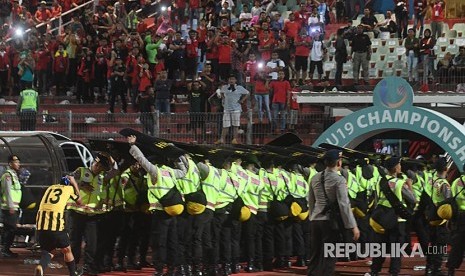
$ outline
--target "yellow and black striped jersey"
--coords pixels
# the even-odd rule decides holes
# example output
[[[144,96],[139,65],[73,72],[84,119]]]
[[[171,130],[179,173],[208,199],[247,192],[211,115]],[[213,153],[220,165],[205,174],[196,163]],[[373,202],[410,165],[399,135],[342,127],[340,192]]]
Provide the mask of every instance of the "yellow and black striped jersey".
[[[63,231],[65,228],[64,211],[68,201],[70,198],[75,200],[79,197],[75,193],[73,186],[67,186],[59,184],[55,184],[48,187],[41,201],[38,212],[36,218],[36,226],[37,230],[59,231]]]

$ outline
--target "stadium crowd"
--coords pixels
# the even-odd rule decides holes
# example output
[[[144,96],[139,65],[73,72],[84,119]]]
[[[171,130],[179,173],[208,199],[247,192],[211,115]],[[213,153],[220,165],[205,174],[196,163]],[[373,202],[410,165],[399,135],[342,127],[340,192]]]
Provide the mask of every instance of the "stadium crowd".
[[[91,5],[62,16],[63,27],[58,34],[58,17],[83,2],[75,0],[54,1],[53,3],[32,1],[25,2],[0,0],[2,22],[0,52],[1,95],[16,95],[30,83],[42,95],[75,95],[80,103],[109,102],[109,113],[114,112],[115,101],[121,97],[122,112],[127,112],[127,100],[135,107],[138,94],[154,87],[155,108],[161,112],[170,112],[170,103],[176,93],[188,94],[190,102],[198,103],[190,111],[203,112],[211,110],[207,100],[221,83],[226,83],[230,74],[235,74],[238,83],[263,100],[266,112],[274,104],[290,105],[280,95],[289,95],[292,87],[286,83],[295,78],[297,87],[309,83],[317,85],[329,85],[328,78],[334,77],[336,85],[341,86],[344,64],[349,61],[355,85],[359,83],[361,72],[365,83],[369,82],[370,61],[378,61],[379,56],[372,52],[372,40],[385,32],[398,38],[405,51],[399,59],[401,69],[407,68],[409,81],[418,81],[421,67],[426,80],[455,80],[465,69],[465,50],[462,46],[459,53],[445,53],[439,62],[434,62],[438,57],[433,49],[444,28],[445,1],[414,0],[415,27],[407,30],[409,15],[406,1],[396,0],[394,10],[381,17],[376,16],[372,9],[374,1],[282,1],[164,1],[99,1],[94,14]],[[347,26],[341,28],[336,36],[325,33],[326,25],[335,23],[348,22]],[[431,29],[423,29],[427,10],[431,10]],[[336,74],[328,74],[323,65],[331,60]],[[284,72],[284,84],[277,85],[279,70]],[[185,89],[186,80],[200,84]],[[351,19],[357,19],[360,24],[354,27]],[[315,68],[317,81],[313,83]],[[147,17],[154,19],[153,25]]]

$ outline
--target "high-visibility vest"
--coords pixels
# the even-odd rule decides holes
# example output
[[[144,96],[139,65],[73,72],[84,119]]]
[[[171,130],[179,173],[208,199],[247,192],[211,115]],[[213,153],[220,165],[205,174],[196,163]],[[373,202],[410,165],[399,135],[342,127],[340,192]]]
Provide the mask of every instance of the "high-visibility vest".
[[[102,172],[101,174],[95,175],[91,172],[90,168],[80,167],[80,177],[79,181],[89,183],[93,188],[92,192],[80,189],[80,193],[82,204],[78,205],[75,201],[71,200],[68,203],[68,208],[75,211],[80,213],[91,214],[100,214],[104,213],[102,202],[102,196],[104,196],[103,185],[103,180],[104,176]]]
[[[451,192],[453,197],[456,196],[456,200],[458,207],[460,211],[465,211],[465,189],[463,192],[462,189],[464,188],[465,184],[465,177],[463,174],[462,176],[456,179],[452,184],[451,188]]]
[[[11,188],[9,192],[11,197],[11,199],[13,202],[13,208],[17,210],[19,209],[19,204],[21,200],[22,195],[21,186],[16,172],[10,168],[8,168],[1,178],[0,183],[2,183],[1,188],[0,186],[1,200],[1,209],[6,210],[10,208],[7,203],[6,192],[4,189],[6,188],[3,183],[5,183],[5,179],[9,177],[11,178],[12,184]]]
[[[147,173],[147,185],[148,187],[147,196],[150,207],[149,206],[149,211],[154,210],[164,210],[162,205],[160,204],[158,199],[162,198],[165,195],[174,187],[176,186],[176,181],[173,169],[164,165],[157,168],[157,182],[153,183],[151,176]]]
[[[201,182],[202,189],[205,194],[207,202],[207,204],[206,208],[211,209],[209,210],[215,211],[215,208],[219,194],[220,177],[220,173],[218,169],[210,165],[208,165],[209,171],[208,176],[202,181]]]
[[[38,94],[35,90],[31,89],[26,89],[22,91],[21,90],[20,95],[22,99],[20,110],[31,109],[37,111],[37,102]]]
[[[389,187],[399,199],[402,203],[402,188],[405,182],[405,180],[397,178],[392,177],[388,178],[388,183]],[[387,199],[385,195],[381,191],[380,186],[378,181],[378,183],[376,189],[378,196],[378,205],[381,205],[389,208],[393,208],[392,207],[390,203]]]
[[[230,174],[227,170],[223,169],[221,169],[220,179],[219,194],[217,200],[216,206],[215,207],[216,209],[220,209],[225,207],[229,204],[233,202],[237,197],[236,189],[239,188],[240,185],[238,181],[237,176]]]
[[[121,175],[119,174],[114,177],[110,179],[105,188],[106,191],[104,195],[105,198],[104,201],[105,202],[104,207],[106,211],[110,211],[116,209],[122,209],[124,206],[123,192],[123,188],[121,185]]]
[[[270,182],[270,178],[269,180],[268,175],[269,174],[265,169],[261,168],[258,172],[258,175],[260,180],[263,184],[263,188],[260,190],[259,195],[259,211],[266,212],[269,206],[269,202],[273,199]]]
[[[263,188],[263,184],[259,176],[255,173],[249,170],[246,171],[249,177],[249,182],[245,192],[243,195],[244,204],[250,209],[251,213],[256,214],[257,214],[258,208],[259,208],[260,192]]]
[[[304,177],[302,174],[295,172],[291,172],[290,175],[290,183],[289,188],[292,196],[296,198],[307,198],[309,191],[309,186]]]
[[[311,182],[314,176],[318,173],[316,169],[313,167],[309,167],[309,171],[308,184],[310,185]]]
[[[442,191],[444,185],[449,185],[447,179],[440,178],[436,176],[435,178],[430,179],[430,185],[432,189],[431,198],[434,204],[436,205],[445,200],[446,199]]]
[[[127,182],[122,190],[123,193],[124,207],[126,211],[135,211],[139,210],[140,205],[136,208],[132,208],[136,206],[138,196],[138,192],[147,192],[142,185],[146,185],[142,182],[146,179],[143,177],[134,175],[130,168],[127,168],[121,175],[121,179],[128,178]],[[133,186],[137,185],[137,187]]]
[[[177,179],[176,184],[176,186],[181,194],[184,195],[197,192],[200,188],[200,179],[199,170],[196,165],[192,159],[188,158],[189,166],[186,175],[182,178]]]

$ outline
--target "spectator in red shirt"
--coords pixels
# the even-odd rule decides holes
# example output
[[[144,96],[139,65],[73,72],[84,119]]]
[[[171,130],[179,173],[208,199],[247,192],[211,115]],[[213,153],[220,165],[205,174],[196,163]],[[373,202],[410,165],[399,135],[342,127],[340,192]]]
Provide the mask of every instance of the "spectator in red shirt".
[[[94,59],[93,54],[90,50],[86,49],[84,51],[84,55],[81,59],[77,69],[78,78],[77,82],[76,91],[77,100],[83,103],[92,103],[94,95],[93,94],[91,81],[93,80],[94,76]]]
[[[194,22],[198,22],[199,16],[200,0],[189,0],[189,17],[191,29],[195,28],[194,27]]]
[[[129,91],[130,97],[129,97],[134,108],[136,107],[135,103],[137,95],[138,95],[138,91],[145,91],[145,87],[144,86],[144,90],[140,90],[139,87],[139,74],[138,76],[140,66],[138,66],[138,61],[140,54],[140,49],[137,47],[133,47],[131,51],[131,52],[126,59],[126,63],[127,83],[129,87]]]
[[[278,74],[278,80],[273,81],[266,86],[273,91],[272,107],[273,113],[273,129],[278,133],[284,132],[286,128],[287,111],[289,104],[289,98],[291,87],[289,81],[284,79],[285,75],[284,71],[280,70]],[[278,130],[278,116],[281,115],[281,122]]]
[[[197,38],[198,33],[196,31],[192,30],[190,31],[189,32],[189,37],[186,41],[186,59],[185,66],[186,66],[185,70],[187,78],[195,79],[194,78],[197,72],[198,61],[197,63],[198,58],[199,42]]]
[[[215,29],[209,29],[207,33],[207,36],[205,41],[206,47],[206,58],[207,62],[210,62],[212,69],[213,72],[218,72],[218,56],[219,58],[218,49],[218,43],[219,45],[221,39],[218,32],[215,33]]]
[[[301,23],[296,21],[295,20],[295,15],[292,13],[290,13],[289,16],[289,21],[285,22],[284,27],[284,32],[285,32],[287,37],[294,40],[297,38],[301,28]]]
[[[263,110],[265,110],[268,119],[268,123],[271,124],[272,120],[270,106],[269,92],[268,85],[269,80],[265,71],[261,67],[257,73],[254,77],[254,91],[255,105],[259,115],[259,122],[262,123],[263,121]]]
[[[59,22],[58,18],[61,16],[62,12],[62,8],[58,2],[59,1],[55,0],[54,1],[52,5],[51,12],[52,17],[57,19],[52,21],[52,27],[55,28],[59,26]]]
[[[68,54],[64,49],[64,45],[60,44],[57,51],[54,56],[53,66],[53,70],[56,89],[56,95],[63,95],[64,93],[66,77],[64,77],[68,74],[69,66],[69,61]]]
[[[221,81],[227,81],[231,73],[232,59],[232,47],[230,44],[230,40],[228,36],[227,35],[223,35],[222,39],[221,44],[218,45],[218,70],[219,76]]]
[[[10,78],[11,73],[10,66],[10,61],[9,56],[6,50],[6,46],[4,42],[1,42],[0,45],[0,93],[0,97],[5,96],[8,89],[8,81]]]
[[[299,84],[303,84],[303,80],[305,80],[308,76],[308,60],[310,53],[310,44],[311,40],[304,31],[293,44],[296,46],[295,53],[295,62],[296,78]]]
[[[295,79],[290,79],[291,89],[289,97],[289,104],[290,102],[289,110],[290,114],[289,115],[289,129],[292,133],[293,132],[295,131],[295,127],[298,123],[298,118],[299,104],[294,96],[292,92],[300,92],[301,90],[297,85],[297,80]]]
[[[139,84],[138,89],[139,93],[146,91],[147,87],[151,86],[151,84],[153,77],[152,73],[149,68],[149,66],[141,56],[139,59],[138,70]]]
[[[443,22],[445,18],[445,5],[446,5],[445,1],[441,0],[435,0],[435,1],[431,3],[432,8],[431,23],[431,28],[432,32],[431,37],[434,39],[441,37],[444,23]]]
[[[42,1],[41,4],[40,9],[37,10],[35,14],[35,20],[39,23],[45,22],[49,20],[52,16],[52,13],[47,9],[46,4],[48,4],[44,1]]]
[[[42,95],[47,95],[48,92],[47,79],[48,64],[50,63],[51,59],[49,50],[42,44],[43,45],[40,45],[38,50],[35,55],[36,57],[36,71],[38,83],[38,93]]]
[[[258,50],[261,54],[261,59],[266,61],[271,59],[271,54],[274,47],[275,41],[270,34],[270,30],[263,30],[263,37],[264,38],[260,39]]]

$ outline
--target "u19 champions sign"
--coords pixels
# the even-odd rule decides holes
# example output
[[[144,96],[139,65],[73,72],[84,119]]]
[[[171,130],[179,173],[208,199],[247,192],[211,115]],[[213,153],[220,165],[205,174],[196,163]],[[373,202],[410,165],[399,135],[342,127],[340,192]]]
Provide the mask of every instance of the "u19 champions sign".
[[[375,135],[388,131],[401,129],[411,131],[422,135],[430,139],[449,153],[459,170],[462,170],[465,159],[465,127],[453,119],[445,115],[435,111],[420,107],[413,106],[413,99],[414,95],[412,87],[404,79],[397,77],[388,77],[379,82],[373,92],[373,106],[360,110],[349,115],[334,124],[329,128],[315,141],[314,146],[317,146],[323,143],[327,143],[344,147],[355,147],[367,139]]]

